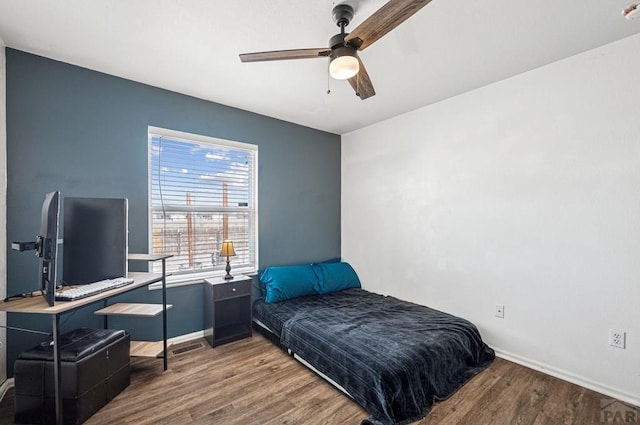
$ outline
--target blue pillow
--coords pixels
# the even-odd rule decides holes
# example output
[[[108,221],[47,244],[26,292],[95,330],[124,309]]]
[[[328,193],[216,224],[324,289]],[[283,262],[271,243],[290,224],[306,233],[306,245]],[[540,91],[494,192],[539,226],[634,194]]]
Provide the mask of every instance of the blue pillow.
[[[259,278],[263,286],[266,303],[273,303],[297,297],[316,294],[316,288],[318,279],[311,265],[297,265],[291,266],[270,267],[265,270]]]
[[[313,267],[318,277],[318,284],[316,287],[317,292],[321,294],[325,294],[339,291],[351,288],[360,288],[361,284],[357,275],[353,268],[348,263],[342,262],[337,263],[325,263],[313,264]]]

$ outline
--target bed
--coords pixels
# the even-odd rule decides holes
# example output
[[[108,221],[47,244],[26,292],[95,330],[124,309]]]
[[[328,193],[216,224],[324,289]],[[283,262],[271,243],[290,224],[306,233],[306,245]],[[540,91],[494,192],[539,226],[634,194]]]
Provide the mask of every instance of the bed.
[[[347,394],[367,410],[370,415],[362,424],[384,425],[409,423],[423,418],[430,410],[435,400],[446,399],[471,378],[488,366],[494,358],[494,351],[484,343],[476,327],[467,320],[423,306],[361,289],[359,283],[334,291],[323,291],[316,275],[312,293],[274,301],[259,295],[253,304],[253,317],[258,329],[272,340]],[[268,289],[263,282],[261,294]]]

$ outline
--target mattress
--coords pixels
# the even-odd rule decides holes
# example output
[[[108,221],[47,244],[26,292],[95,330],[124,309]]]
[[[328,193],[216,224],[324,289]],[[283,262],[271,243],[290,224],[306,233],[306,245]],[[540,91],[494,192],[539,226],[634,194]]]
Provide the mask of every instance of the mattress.
[[[447,398],[471,378],[488,366],[495,357],[493,350],[484,343],[476,327],[468,320],[416,304],[354,288],[328,294],[307,296],[269,304],[257,299],[253,306],[253,318],[271,332],[278,343],[342,389],[369,412],[370,416],[362,423],[379,425],[404,424],[423,418],[430,410],[435,401]]]

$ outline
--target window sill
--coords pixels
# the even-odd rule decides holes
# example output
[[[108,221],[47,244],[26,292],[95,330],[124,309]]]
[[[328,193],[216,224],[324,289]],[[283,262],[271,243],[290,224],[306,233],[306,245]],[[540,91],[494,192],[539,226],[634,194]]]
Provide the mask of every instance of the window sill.
[[[207,279],[224,276],[226,273],[223,271],[217,271],[213,272],[207,272],[176,275],[168,275],[166,279],[167,281],[166,286],[169,288],[198,284],[202,284]],[[252,268],[240,268],[236,269],[232,269],[232,274],[237,275],[249,275],[256,274],[256,270]],[[162,290],[162,284],[160,281],[147,286],[149,290]]]

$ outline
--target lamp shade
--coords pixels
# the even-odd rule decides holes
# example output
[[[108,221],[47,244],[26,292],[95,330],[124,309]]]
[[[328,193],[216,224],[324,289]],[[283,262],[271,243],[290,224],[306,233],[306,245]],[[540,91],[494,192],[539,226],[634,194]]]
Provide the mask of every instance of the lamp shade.
[[[359,73],[359,63],[356,51],[353,47],[339,47],[334,50],[332,54],[329,69],[330,74],[333,78],[343,80],[348,79]]]
[[[220,255],[223,257],[228,257],[237,255],[236,254],[233,245],[233,241],[223,241]]]

